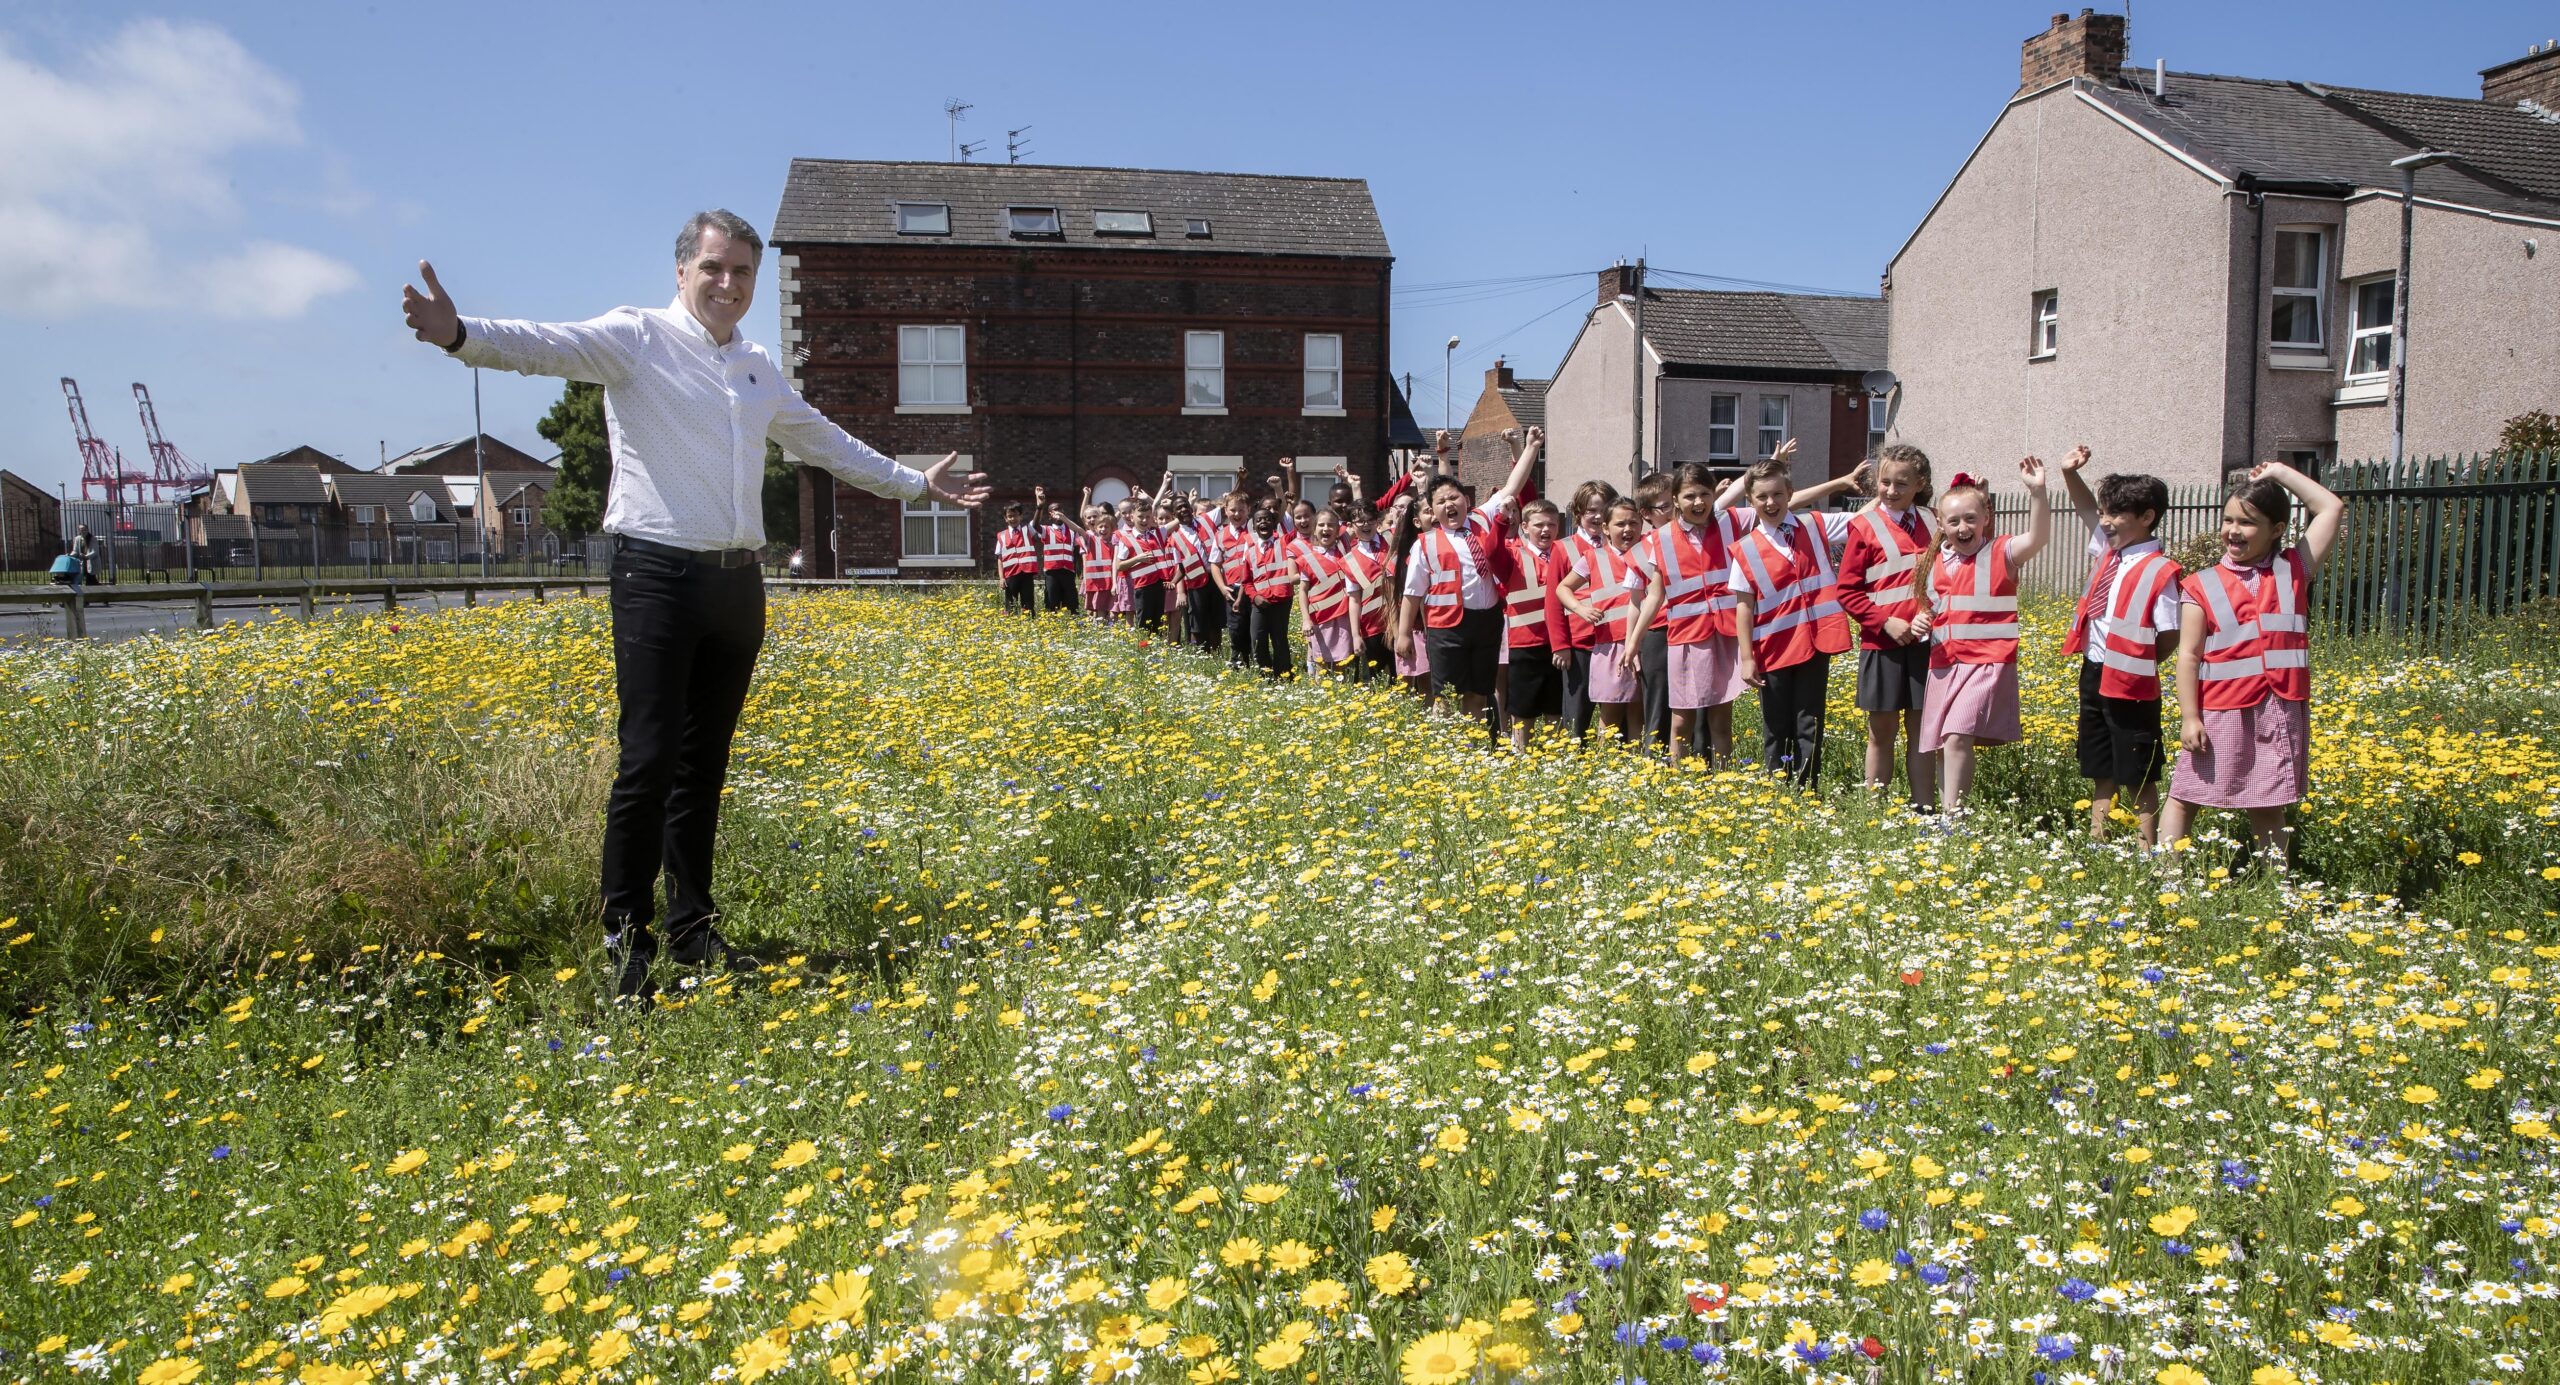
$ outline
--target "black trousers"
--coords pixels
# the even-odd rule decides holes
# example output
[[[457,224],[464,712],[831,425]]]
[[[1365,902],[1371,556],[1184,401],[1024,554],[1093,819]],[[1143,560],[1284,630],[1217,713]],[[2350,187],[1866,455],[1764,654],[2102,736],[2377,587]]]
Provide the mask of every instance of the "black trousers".
[[[1582,648],[1569,649],[1570,662],[1562,673],[1562,702],[1561,719],[1577,738],[1586,740],[1594,717],[1594,705],[1589,694],[1591,650]]]
[[[1353,666],[1355,682],[1364,683],[1392,679],[1394,675],[1394,654],[1384,635],[1364,635]]]
[[[1159,582],[1151,585],[1133,587],[1136,623],[1143,629],[1159,632],[1163,629],[1167,602],[1167,584]]]
[[[1250,601],[1250,635],[1255,661],[1262,668],[1279,676],[1287,676],[1294,668],[1288,636],[1294,598],[1284,597],[1276,601]]]
[[[657,911],[655,897],[660,874],[667,876],[666,932],[676,960],[697,961],[709,948],[708,926],[718,915],[711,888],[718,814],[732,740],[764,637],[766,610],[761,574],[754,565],[729,568],[617,547],[610,568],[610,606],[618,703],[619,762],[607,809],[601,868],[605,927],[638,947]]]
[[[1076,612],[1079,608],[1078,592],[1079,576],[1074,569],[1049,570],[1045,574],[1044,610],[1048,612]]]
[[[1817,653],[1804,662],[1765,673],[1760,693],[1763,728],[1763,767],[1772,771],[1784,770],[1800,784],[1810,787],[1818,780],[1825,736],[1825,713],[1831,655]]]
[[[1021,573],[1004,578],[1003,585],[1005,608],[1008,612],[1018,610],[1025,614],[1037,614],[1034,597],[1038,579],[1034,573]]]
[[[1254,604],[1244,593],[1244,589],[1238,585],[1236,599],[1232,602],[1227,614],[1226,633],[1229,661],[1232,667],[1245,668],[1253,658],[1251,614]]]
[[[1196,646],[1215,655],[1229,622],[1226,598],[1213,581],[1186,593],[1189,637]]]
[[[1641,633],[1638,638],[1638,655],[1642,702],[1642,742],[1658,751],[1667,754],[1669,746],[1670,714],[1668,678],[1668,646],[1667,629],[1653,629]]]

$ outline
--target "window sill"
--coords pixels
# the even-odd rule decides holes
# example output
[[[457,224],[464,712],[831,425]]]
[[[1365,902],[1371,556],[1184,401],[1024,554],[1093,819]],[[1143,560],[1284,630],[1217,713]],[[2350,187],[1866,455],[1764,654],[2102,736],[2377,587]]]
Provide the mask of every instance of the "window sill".
[[[978,566],[975,557],[957,556],[933,557],[901,556],[900,567],[965,568]]]
[[[2285,351],[2281,348],[2271,348],[2268,364],[2271,369],[2284,370],[2311,370],[2326,371],[2332,369],[2332,360],[2325,354],[2310,354]]]
[[[1330,407],[1310,406],[1302,408],[1302,417],[1347,418],[1347,409],[1342,407]]]
[[[1226,407],[1220,406],[1213,407],[1185,406],[1180,411],[1183,416],[1227,416],[1229,411]]]
[[[902,404],[895,406],[894,413],[898,415],[966,415],[972,412],[971,406],[964,404]]]
[[[2045,362],[2057,359],[2059,353],[2055,351],[2047,351],[2043,352],[2031,352],[2026,359],[2031,363]]]
[[[2333,406],[2350,406],[2385,402],[2389,396],[2389,383],[2387,377],[2364,380],[2351,380],[2336,391],[2332,399]]]

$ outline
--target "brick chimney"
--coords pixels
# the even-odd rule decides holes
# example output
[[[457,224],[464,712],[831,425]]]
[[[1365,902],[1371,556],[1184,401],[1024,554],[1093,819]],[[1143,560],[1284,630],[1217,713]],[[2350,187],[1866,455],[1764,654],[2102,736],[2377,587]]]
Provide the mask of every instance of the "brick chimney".
[[[2514,106],[2530,100],[2548,112],[2560,112],[2560,39],[2529,48],[2527,55],[2482,71],[2482,100],[2503,106]]]
[[[2049,29],[2026,40],[2022,46],[2020,91],[2037,89],[2075,77],[2086,77],[2111,83],[2118,77],[2127,57],[2126,21],[2123,15],[2098,14],[2084,7],[2075,18],[2065,14],[2053,15]]]
[[[1485,372],[1485,388],[1489,390],[1512,390],[1517,388],[1515,373],[1503,358],[1498,357],[1494,366]]]
[[[1637,269],[1631,265],[1619,264],[1600,270],[1598,277],[1597,305],[1616,302],[1622,295],[1632,298],[1637,280]]]

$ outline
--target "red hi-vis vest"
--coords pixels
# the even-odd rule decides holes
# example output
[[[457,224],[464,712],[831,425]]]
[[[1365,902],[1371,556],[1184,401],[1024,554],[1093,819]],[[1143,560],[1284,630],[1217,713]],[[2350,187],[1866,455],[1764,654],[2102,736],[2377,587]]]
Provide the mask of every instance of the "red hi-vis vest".
[[[1897,647],[1883,632],[1888,619],[1910,621],[1916,617],[1919,603],[1910,578],[1927,540],[1913,538],[1904,526],[1890,518],[1880,507],[1871,506],[1858,513],[1840,562],[1839,585],[1844,604],[1860,626],[1862,647],[1880,649]],[[1916,508],[1925,535],[1935,535],[1935,519],[1925,508]]]
[[[1216,531],[1216,550],[1223,574],[1230,589],[1241,595],[1251,575],[1253,559],[1252,549],[1256,541],[1250,529],[1221,524]]]
[[[1038,541],[1030,529],[1019,526],[1007,526],[999,531],[995,544],[995,553],[1001,575],[1007,579],[1037,573],[1040,562]]]
[[[1185,527],[1166,531],[1168,547],[1176,562],[1181,587],[1186,591],[1197,590],[1209,583],[1208,563],[1210,556],[1196,531]]]
[[[1353,545],[1344,555],[1345,573],[1351,584],[1359,633],[1365,637],[1381,636],[1385,633],[1387,600],[1386,579],[1389,574],[1390,558],[1383,548],[1366,545]]]
[[[1133,531],[1122,529],[1116,541],[1120,551],[1129,558],[1125,571],[1133,589],[1159,585],[1174,574],[1176,563],[1160,529],[1149,528]]]
[[[1082,557],[1082,585],[1088,593],[1108,593],[1113,582],[1113,565],[1116,537],[1088,532],[1078,538]]]
[[[1464,619],[1464,577],[1479,573],[1492,581],[1494,566],[1490,549],[1498,539],[1500,526],[1480,509],[1467,515],[1462,536],[1453,537],[1444,526],[1424,532],[1414,550],[1414,561],[1426,563],[1425,623],[1428,628],[1456,628]]]
[[[1595,639],[1623,645],[1629,637],[1629,627],[1638,605],[1637,596],[1648,588],[1651,582],[1631,551],[1622,554],[1604,542],[1595,545],[1585,565],[1588,575],[1585,600],[1602,618],[1592,626]]]
[[[1654,566],[1661,572],[1665,586],[1664,601],[1657,620],[1672,645],[1706,644],[1712,636],[1734,636],[1736,602],[1728,583],[1733,521],[1727,517],[1751,512],[1729,510],[1714,515],[1704,533],[1694,537],[1685,522],[1677,518],[1650,533],[1643,542]]]
[[[2182,579],[2177,563],[2155,549],[2117,562],[2112,594],[2098,593],[2109,604],[2099,640],[2092,645],[2076,620],[2070,652],[2084,651],[2089,659],[2100,664],[2100,691],[2106,697],[2157,700],[2162,692],[2157,660],[2157,638],[2162,632],[2150,623],[2161,589]]]
[[[1577,567],[1596,572],[1596,553],[1607,546],[1605,540],[1592,538],[1578,530],[1558,541],[1558,546],[1563,552],[1557,575]],[[1594,627],[1570,606],[1562,606],[1567,648],[1586,650],[1592,648],[1596,637]]]
[[[1950,552],[1941,552],[1932,577],[1933,605],[1937,612],[1932,624],[1930,662],[1933,669],[1965,664],[2002,664],[2016,661],[2019,630],[2016,576],[2008,560],[2008,538],[1995,534],[1969,560]]]
[[[1346,619],[1351,612],[1352,592],[1345,557],[1338,548],[1320,548],[1303,536],[1291,541],[1289,560],[1306,585],[1306,616],[1309,626]]]
[[[1268,542],[1257,538],[1248,546],[1249,567],[1245,590],[1249,600],[1268,603],[1288,601],[1293,595],[1292,579],[1295,572],[1288,551],[1289,538],[1276,532]]]
[[[1073,571],[1078,567],[1079,551],[1077,531],[1064,524],[1049,523],[1038,526],[1043,569],[1050,572]]]
[[[1843,654],[1851,648],[1847,617],[1839,604],[1827,537],[1814,518],[1791,522],[1784,541],[1772,538],[1764,526],[1758,526],[1734,548],[1754,593],[1753,653],[1765,672],[1805,663],[1817,654]]]
[[[2297,549],[2287,548],[2258,582],[2255,595],[2239,573],[2223,563],[2183,579],[2182,592],[2207,608],[2207,628],[2198,665],[2200,699],[2207,709],[2234,710],[2253,706],[2271,696],[2300,703],[2309,699],[2307,627],[2307,566]]]
[[[1533,550],[1525,540],[1514,540],[1509,544],[1511,577],[1503,596],[1508,643],[1512,649],[1544,649],[1548,644],[1547,608],[1549,593],[1564,555],[1560,544],[1551,544],[1544,555]]]

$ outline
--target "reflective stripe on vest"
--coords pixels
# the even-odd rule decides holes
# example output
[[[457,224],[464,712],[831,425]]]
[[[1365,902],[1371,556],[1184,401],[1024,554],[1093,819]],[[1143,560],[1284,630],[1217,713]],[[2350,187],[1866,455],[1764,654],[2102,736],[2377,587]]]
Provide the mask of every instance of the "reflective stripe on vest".
[[[1933,598],[1939,614],[1932,626],[1931,667],[1940,668],[1961,664],[1997,664],[2015,661],[2019,631],[2017,586],[2007,558],[2007,540],[1995,534],[1965,565],[1971,568],[1969,581],[1957,574],[1953,555],[1942,554],[1933,577]]]
[[[1790,531],[1804,533],[1810,550],[1803,576],[1794,575],[1798,561],[1791,544],[1783,545],[1763,527],[1755,528],[1738,548],[1754,591],[1753,646],[1764,668],[1784,668],[1803,662],[1816,653],[1841,653],[1849,649],[1843,609],[1838,602],[1826,536],[1807,521],[1798,521]],[[1770,559],[1783,554],[1791,580],[1781,587],[1773,577]]]
[[[2189,580],[2190,590],[2202,597],[2208,613],[2208,627],[2198,665],[2201,701],[2212,710],[2232,710],[2252,706],[2272,695],[2291,701],[2307,701],[2309,693],[2305,598],[2307,567],[2297,550],[2288,549],[2279,554],[2252,597],[2243,578],[2221,563]]]
[[[1475,545],[1454,540],[1445,529],[1436,528],[1423,535],[1414,558],[1426,564],[1425,619],[1430,628],[1453,628],[1461,624],[1464,616],[1463,597],[1464,576],[1479,572]]]
[[[1088,534],[1079,541],[1083,552],[1082,577],[1084,585],[1090,588],[1108,588],[1112,580],[1112,541],[1099,535]]]
[[[1881,509],[1871,508],[1861,514],[1882,557],[1869,565],[1860,576],[1867,589],[1872,590],[1894,580],[1907,578],[1915,568],[1924,543],[1912,540],[1907,532],[1898,523],[1888,520]],[[1935,534],[1935,522],[1926,510],[1920,510],[1924,531]]]
[[[1008,526],[1000,531],[995,544],[995,552],[1001,574],[1008,578],[1038,571],[1040,561],[1037,541],[1029,531],[1016,527]]]
[[[1593,626],[1597,638],[1623,644],[1628,637],[1628,625],[1635,611],[1635,589],[1650,584],[1634,580],[1643,576],[1641,570],[1631,555],[1622,555],[1604,543],[1596,546],[1587,566],[1593,568],[1594,578],[1585,588],[1592,594],[1588,602],[1603,618]]]
[[[1547,569],[1556,550],[1552,544],[1546,556],[1539,554],[1523,541],[1512,544],[1514,561],[1521,584],[1504,593],[1507,629],[1514,632],[1514,647],[1525,647],[1517,637],[1519,631],[1534,628],[1538,637],[1529,644],[1545,645],[1546,602],[1548,593]]]
[[[2086,645],[2088,659],[2101,664],[2100,691],[2104,696],[2128,699],[2157,699],[2160,695],[2156,644],[2160,631],[2150,622],[2161,588],[2178,576],[2175,563],[2155,549],[2119,563],[2101,638]]]

